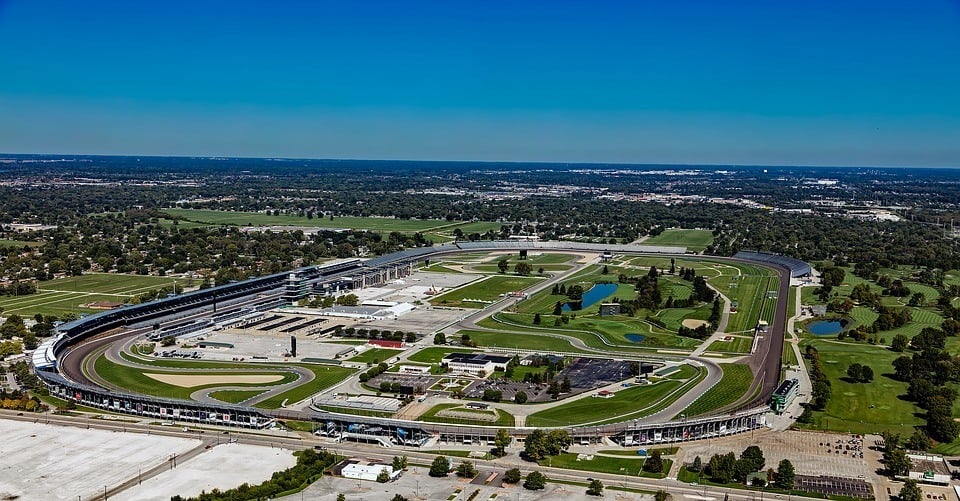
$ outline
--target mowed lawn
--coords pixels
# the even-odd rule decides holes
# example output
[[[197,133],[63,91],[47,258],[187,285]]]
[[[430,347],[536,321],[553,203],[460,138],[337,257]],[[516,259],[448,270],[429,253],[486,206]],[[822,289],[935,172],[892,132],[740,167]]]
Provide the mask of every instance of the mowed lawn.
[[[658,235],[647,239],[642,242],[643,245],[674,246],[685,246],[689,251],[700,252],[706,249],[713,241],[713,236],[712,232],[708,230],[686,229],[667,229]]]
[[[385,362],[403,353],[403,350],[398,350],[377,348],[367,350],[360,354],[349,359],[348,360],[352,362],[369,363],[374,363]]]
[[[526,426],[559,426],[579,424],[605,420],[637,412],[654,405],[674,390],[681,386],[681,382],[674,380],[667,380],[651,385],[639,385],[617,391],[613,397],[609,398],[586,397],[531,414],[526,421]]]
[[[173,285],[173,278],[164,277],[118,274],[93,273],[75,277],[39,282],[37,294],[23,296],[0,296],[0,307],[6,312],[32,316],[37,313],[48,315],[62,315],[68,313],[90,313],[96,311],[82,306],[89,303],[99,301],[124,302],[138,294],[163,287]],[[186,285],[182,279],[179,285]]]
[[[261,408],[274,409],[281,407],[284,403],[291,404],[304,400],[315,394],[341,382],[354,373],[354,369],[337,366],[306,364],[301,364],[300,367],[304,367],[312,371],[315,377],[313,381],[293,388],[289,390],[259,402],[256,406]]]
[[[488,303],[462,301],[466,299],[485,301],[497,301],[501,299],[501,294],[517,291],[522,291],[539,282],[542,278],[527,277],[508,275],[497,275],[471,283],[462,287],[443,293],[430,300],[433,305],[479,308],[485,307]]]
[[[505,333],[484,331],[465,330],[457,332],[458,336],[465,334],[470,336],[471,341],[482,347],[494,347],[532,350],[554,352],[580,352],[581,350],[574,348],[567,340],[542,333],[538,335],[535,330],[528,334]]]
[[[898,398],[906,393],[907,384],[891,378],[893,360],[902,354],[880,347],[863,343],[839,343],[822,340],[811,340],[808,344],[817,348],[825,372],[831,382],[832,396],[824,411],[814,413],[815,428],[841,432],[864,433],[878,433],[884,430],[890,430],[906,436],[913,432],[913,426],[924,422],[913,414],[922,411],[910,402]],[[871,366],[875,375],[874,381],[869,383],[852,383],[845,380],[847,369],[853,362]]]
[[[163,212],[176,217],[181,217],[193,222],[213,225],[252,226],[265,225],[296,226],[344,229],[358,229],[376,231],[389,231],[416,232],[430,230],[448,226],[455,226],[459,223],[443,220],[410,220],[381,217],[337,217],[331,218],[318,216],[311,218],[289,215],[279,215],[275,216],[257,212],[225,211],[194,209],[164,209]]]
[[[472,352],[477,351],[468,348],[456,347],[444,347],[436,346],[423,349],[407,358],[412,362],[416,362],[432,364],[440,363],[443,357],[449,353],[460,352]]]
[[[744,364],[721,364],[723,375],[720,381],[708,390],[683,411],[689,417],[706,414],[731,404],[735,402],[744,395],[749,388],[753,380],[753,376],[748,366]]]

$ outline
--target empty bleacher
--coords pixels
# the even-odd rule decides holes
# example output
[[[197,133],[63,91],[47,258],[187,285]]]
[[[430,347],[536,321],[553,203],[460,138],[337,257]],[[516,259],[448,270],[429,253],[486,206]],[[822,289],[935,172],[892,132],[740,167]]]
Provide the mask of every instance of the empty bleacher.
[[[751,251],[739,251],[733,258],[752,261],[765,262],[782,266],[790,270],[792,277],[799,277],[811,274],[812,270],[811,265],[801,260],[791,257],[774,254]]]

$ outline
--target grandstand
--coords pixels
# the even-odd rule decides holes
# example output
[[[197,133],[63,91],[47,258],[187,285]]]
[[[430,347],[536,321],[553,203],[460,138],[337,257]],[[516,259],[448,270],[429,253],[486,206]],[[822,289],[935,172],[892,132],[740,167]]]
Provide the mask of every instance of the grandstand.
[[[758,262],[764,262],[779,265],[790,270],[792,278],[806,276],[812,274],[812,268],[810,264],[795,258],[775,254],[750,251],[741,251],[732,257],[739,259]]]

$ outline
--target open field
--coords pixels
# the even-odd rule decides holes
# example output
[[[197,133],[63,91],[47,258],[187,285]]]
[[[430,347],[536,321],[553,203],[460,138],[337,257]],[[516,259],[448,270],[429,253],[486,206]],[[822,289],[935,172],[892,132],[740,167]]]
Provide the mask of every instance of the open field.
[[[743,364],[721,364],[723,375],[721,380],[685,409],[683,413],[688,417],[692,417],[712,412],[736,401],[745,394],[753,380],[753,376],[748,366]]]
[[[713,240],[713,236],[712,232],[708,230],[686,229],[666,229],[661,234],[647,239],[642,242],[645,245],[680,246],[685,246],[689,250],[695,252],[702,252]]]
[[[664,478],[672,465],[672,461],[668,459],[663,459],[663,472],[655,474],[642,471],[642,466],[646,460],[641,457],[630,458],[624,457],[613,457],[594,455],[592,460],[581,459],[577,460],[578,454],[574,453],[564,453],[538,462],[542,466],[549,466],[582,471],[606,473],[633,477]]]
[[[376,231],[399,231],[404,232],[433,230],[448,226],[454,226],[458,223],[444,220],[411,220],[375,217],[334,217],[331,221],[329,217],[317,217],[311,218],[289,215],[281,215],[275,216],[257,212],[223,211],[196,209],[171,209],[163,209],[164,213],[190,221],[212,225],[253,226],[295,226],[340,229],[362,229]]]
[[[476,351],[469,348],[457,347],[442,347],[438,346],[425,348],[407,358],[413,362],[419,362],[423,363],[436,364],[440,363],[443,357],[447,354],[455,352],[467,352]]]
[[[487,411],[468,409],[459,404],[439,404],[430,409],[419,417],[418,420],[427,422],[480,425],[491,426],[502,426],[511,427],[515,425],[515,420],[513,416],[506,412],[500,409],[491,409],[497,413],[497,419],[493,421],[482,419],[481,416],[486,415],[492,415],[493,412]],[[437,414],[447,410],[453,410],[464,415],[476,414],[479,419],[468,419],[464,417],[437,416]]]
[[[491,347],[525,349],[552,352],[580,352],[581,350],[574,348],[567,340],[543,334],[528,334],[500,333],[484,331],[463,330],[458,332],[457,335],[466,334],[470,336],[471,341],[482,347]]]
[[[37,247],[44,244],[40,243],[42,242],[28,241],[11,240],[5,239],[0,239],[0,247],[6,247],[23,248],[24,246],[31,247]]]
[[[0,296],[0,307],[3,311],[27,316],[39,313],[46,315],[62,315],[68,313],[88,313],[97,311],[81,306],[96,301],[125,302],[135,295],[173,285],[175,279],[163,277],[120,274],[93,273],[56,280],[38,282],[38,293],[25,296]],[[178,285],[183,286],[187,285],[185,280],[179,280]]]
[[[516,291],[520,291],[533,285],[540,280],[539,278],[508,275],[499,275],[487,278],[441,294],[430,300],[432,304],[436,305],[475,308],[483,308],[488,303],[463,301],[469,299],[484,301],[497,301],[501,299],[500,295]]]
[[[734,336],[731,341],[725,341],[721,339],[714,342],[708,347],[706,351],[711,352],[721,352],[728,353],[745,354],[750,352],[753,343],[753,339],[744,337]]]
[[[165,384],[186,388],[193,388],[202,386],[215,385],[254,384],[270,384],[275,383],[283,379],[283,376],[278,374],[248,374],[244,375],[228,374],[185,374],[163,373],[142,373],[148,377]]]
[[[314,380],[259,402],[256,407],[271,409],[279,408],[286,402],[290,404],[304,400],[315,394],[343,381],[355,371],[352,369],[336,366],[305,364],[301,366],[307,368],[314,372]]]
[[[527,417],[526,426],[561,426],[595,422],[624,416],[629,414],[631,418],[640,417],[645,414],[641,411],[656,404],[681,385],[680,381],[666,380],[652,385],[638,385],[618,390],[612,398],[606,398],[586,397],[534,413]]]
[[[863,433],[878,433],[884,430],[890,430],[908,436],[913,430],[913,426],[925,422],[914,414],[922,411],[912,403],[898,398],[906,393],[908,384],[891,378],[893,360],[901,355],[885,348],[863,343],[839,343],[826,340],[812,340],[804,343],[817,348],[825,372],[831,383],[832,397],[823,412],[814,412],[814,423],[809,427],[842,432]],[[875,378],[871,383],[851,383],[846,380],[846,370],[853,362],[873,367]]]
[[[259,390],[223,390],[221,391],[215,391],[210,393],[209,396],[223,402],[236,404],[257,396],[263,392]]]
[[[347,360],[353,362],[370,363],[375,364],[381,362],[385,362],[403,353],[403,350],[398,350],[379,348],[374,348],[365,351],[362,353]]]
[[[116,364],[101,355],[95,360],[94,365],[97,375],[117,386],[142,394],[160,397],[188,399],[194,390],[206,388],[215,388],[219,386],[259,386],[272,385],[268,383],[248,383],[238,382],[224,383],[210,382],[189,387],[185,387],[160,381],[137,368]],[[250,372],[242,373],[230,372],[230,376],[244,376],[248,375],[259,376],[281,376],[273,384],[282,384],[293,381],[297,378],[297,374],[280,372],[257,371],[252,366]],[[182,373],[170,372],[166,375],[173,376],[184,375]]]

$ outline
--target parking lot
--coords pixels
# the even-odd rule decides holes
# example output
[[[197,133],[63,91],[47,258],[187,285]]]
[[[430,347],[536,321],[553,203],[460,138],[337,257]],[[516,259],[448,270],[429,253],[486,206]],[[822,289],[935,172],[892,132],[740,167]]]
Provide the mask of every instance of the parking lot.
[[[826,451],[839,440],[845,443],[854,437],[848,435],[790,431],[778,432],[766,430],[686,445],[682,445],[678,454],[678,464],[691,463],[697,455],[705,463],[715,454],[724,454],[732,451],[739,455],[749,445],[759,445],[766,460],[766,467],[775,467],[781,459],[790,459],[797,475],[814,476],[824,475],[848,479],[864,479],[869,482],[875,475],[876,465],[871,465],[867,458],[854,457],[852,453],[845,454]],[[870,450],[867,455],[877,453]]]
[[[559,373],[556,379],[561,382],[564,378],[569,378],[572,387],[587,390],[606,386],[631,378],[630,362],[591,358],[578,358],[572,362]]]

